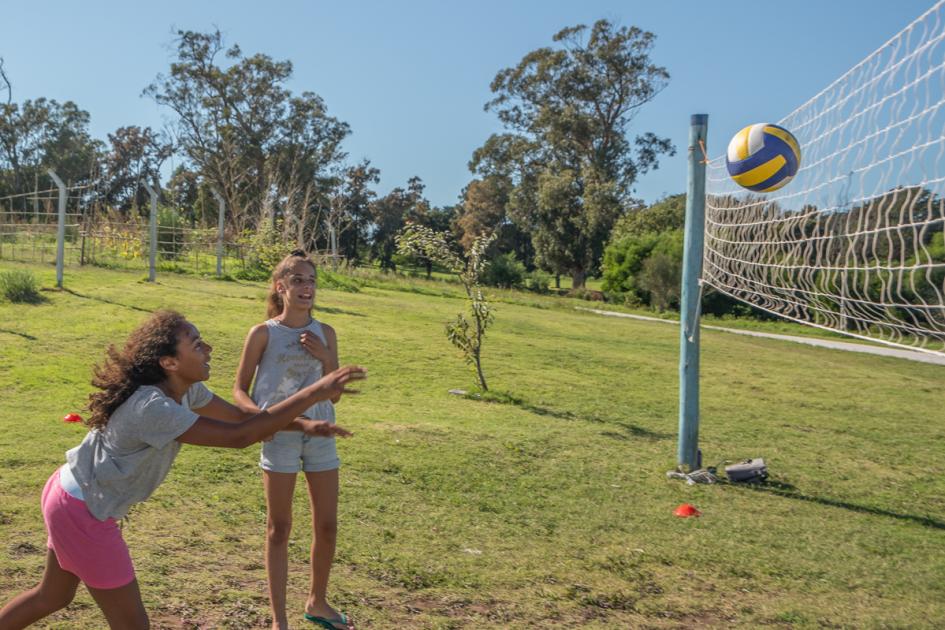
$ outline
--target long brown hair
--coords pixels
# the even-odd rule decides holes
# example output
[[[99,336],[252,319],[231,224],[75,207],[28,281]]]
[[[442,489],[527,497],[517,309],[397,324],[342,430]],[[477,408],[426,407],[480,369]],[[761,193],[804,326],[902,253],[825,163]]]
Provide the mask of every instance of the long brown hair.
[[[159,310],[129,335],[121,352],[112,345],[107,348],[105,360],[94,368],[92,385],[103,391],[93,392],[89,397],[90,416],[86,424],[93,429],[104,428],[113,412],[132,395],[137,388],[143,385],[153,385],[165,380],[166,374],[158,361],[163,357],[177,355],[178,333],[186,322],[184,316],[172,310]]]
[[[317,277],[317,268],[314,261],[310,259],[304,250],[293,250],[290,254],[281,260],[275,267],[272,274],[270,287],[267,299],[267,317],[271,319],[275,317],[283,312],[284,304],[283,300],[277,289],[277,283],[285,277],[294,263],[299,262],[305,262],[311,265]]]

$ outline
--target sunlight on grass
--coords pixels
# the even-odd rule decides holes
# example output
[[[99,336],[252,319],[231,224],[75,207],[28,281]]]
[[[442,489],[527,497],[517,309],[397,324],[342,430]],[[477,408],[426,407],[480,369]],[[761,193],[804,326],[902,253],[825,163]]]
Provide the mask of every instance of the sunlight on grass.
[[[773,483],[760,487],[686,486],[663,476],[674,465],[677,414],[678,330],[673,326],[598,316],[573,309],[574,300],[498,291],[497,323],[486,338],[482,363],[494,391],[480,398],[451,396],[449,388],[472,390],[475,380],[443,335],[443,323],[463,307],[450,283],[364,281],[357,292],[321,288],[317,316],[337,328],[343,363],[364,363],[372,374],[361,395],[347,398],[338,406],[338,420],[356,435],[338,445],[343,462],[338,555],[330,593],[365,628],[585,627],[932,627],[930,620],[945,618],[945,483],[937,472],[945,426],[940,408],[945,368],[708,331],[703,333],[701,446],[708,464],[760,455],[768,461]],[[245,332],[264,317],[264,283],[211,281],[166,274],[150,285],[136,272],[69,268],[65,291],[42,291],[49,301],[38,305],[0,304],[0,456],[0,601],[34,584],[41,576],[45,536],[38,504],[43,482],[84,431],[60,420],[66,412],[82,412],[93,363],[156,307],[175,307],[191,318],[214,348],[210,387],[227,399]],[[266,514],[256,447],[238,451],[185,447],[168,479],[151,500],[137,507],[124,529],[155,627],[266,627],[268,610],[262,554]],[[300,483],[290,550],[289,607],[300,618],[308,581],[309,510]],[[103,617],[81,589],[74,605],[37,627],[101,628]],[[52,266],[2,264],[0,270],[31,269],[43,289],[55,284]],[[671,511],[685,501],[703,511],[699,519],[676,519]]]

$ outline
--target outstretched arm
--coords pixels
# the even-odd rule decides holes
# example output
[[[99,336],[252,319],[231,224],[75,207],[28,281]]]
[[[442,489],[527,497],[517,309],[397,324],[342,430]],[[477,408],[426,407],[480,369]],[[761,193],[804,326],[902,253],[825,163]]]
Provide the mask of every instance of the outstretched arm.
[[[352,381],[360,380],[366,377],[366,370],[358,366],[348,366],[334,371],[313,384],[306,387],[284,400],[239,422],[228,422],[202,416],[186,431],[176,439],[181,443],[207,446],[243,448],[287,427],[304,411],[316,402],[356,391],[347,389],[346,385]],[[314,424],[310,429],[315,430]]]
[[[233,423],[238,423],[254,417],[259,412],[245,411],[214,394],[208,405],[192,409],[201,416],[210,419]],[[297,417],[288,424],[283,430],[293,430],[300,431],[313,436],[326,437],[338,436],[343,437],[348,437],[352,434],[345,429],[324,420],[314,420],[303,417]]]

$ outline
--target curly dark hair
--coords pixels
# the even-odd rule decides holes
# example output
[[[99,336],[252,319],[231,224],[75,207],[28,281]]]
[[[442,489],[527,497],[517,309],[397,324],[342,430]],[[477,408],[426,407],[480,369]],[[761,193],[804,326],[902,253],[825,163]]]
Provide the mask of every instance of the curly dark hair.
[[[118,351],[113,344],[107,348],[105,360],[94,368],[92,385],[101,390],[90,394],[88,407],[91,413],[86,423],[91,430],[104,428],[113,412],[132,395],[137,388],[143,385],[155,385],[167,377],[159,362],[161,357],[177,355],[178,334],[186,322],[185,316],[170,310],[161,310],[156,312],[129,336],[122,351]]]

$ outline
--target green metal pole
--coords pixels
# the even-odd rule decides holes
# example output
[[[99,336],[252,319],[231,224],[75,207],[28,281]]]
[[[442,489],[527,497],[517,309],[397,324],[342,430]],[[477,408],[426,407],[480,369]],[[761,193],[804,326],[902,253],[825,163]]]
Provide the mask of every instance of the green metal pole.
[[[681,292],[680,333],[680,356],[679,369],[680,379],[679,438],[677,464],[680,469],[691,471],[701,467],[701,453],[698,446],[699,410],[699,340],[700,294],[699,286],[702,270],[704,243],[705,197],[705,143],[707,134],[708,114],[696,114],[691,117],[688,154],[688,177],[685,222],[683,272]]]

